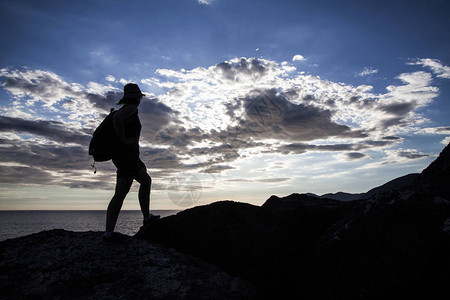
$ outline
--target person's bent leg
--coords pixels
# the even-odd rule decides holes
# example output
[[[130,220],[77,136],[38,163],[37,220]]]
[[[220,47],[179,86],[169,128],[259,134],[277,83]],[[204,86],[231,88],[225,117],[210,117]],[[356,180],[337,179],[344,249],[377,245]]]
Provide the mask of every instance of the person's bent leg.
[[[133,180],[132,178],[126,178],[118,177],[116,184],[115,193],[110,202],[108,206],[107,212],[106,223],[106,232],[112,233],[114,230],[120,211],[124,200],[131,187]]]
[[[150,214],[150,199],[151,185],[152,181],[150,176],[148,174],[145,167],[139,170],[139,175],[136,179],[140,184],[140,186],[138,194],[139,202],[142,213],[144,217],[144,219],[148,218]]]

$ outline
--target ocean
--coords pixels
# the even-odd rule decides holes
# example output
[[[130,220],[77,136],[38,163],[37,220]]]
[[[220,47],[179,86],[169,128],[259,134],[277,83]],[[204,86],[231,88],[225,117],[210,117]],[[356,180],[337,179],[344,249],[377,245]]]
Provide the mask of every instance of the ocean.
[[[106,219],[106,211],[63,211],[0,211],[0,241],[27,235],[45,230],[58,229],[63,229],[71,231],[104,231]],[[141,211],[135,211],[121,210],[118,220],[115,231],[129,235],[134,235],[142,225],[143,219]],[[176,210],[156,210],[151,212],[164,217],[175,214],[180,211]]]

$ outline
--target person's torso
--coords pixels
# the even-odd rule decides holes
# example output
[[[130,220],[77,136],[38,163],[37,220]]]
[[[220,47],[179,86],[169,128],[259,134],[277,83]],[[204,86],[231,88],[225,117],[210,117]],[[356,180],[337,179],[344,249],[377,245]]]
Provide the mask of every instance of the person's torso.
[[[139,139],[142,126],[139,118],[137,110],[135,114],[134,114],[130,117],[124,120],[124,125],[125,137],[130,138],[128,137],[133,137]]]

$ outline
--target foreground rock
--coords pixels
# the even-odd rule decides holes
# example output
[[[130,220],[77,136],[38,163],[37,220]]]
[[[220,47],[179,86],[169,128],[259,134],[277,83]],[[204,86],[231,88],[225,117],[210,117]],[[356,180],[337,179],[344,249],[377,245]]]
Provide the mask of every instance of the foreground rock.
[[[192,254],[216,265],[233,275],[239,276],[250,280],[258,290],[261,296],[267,298],[283,299],[290,296],[292,291],[291,275],[297,271],[294,267],[296,258],[305,256],[319,235],[341,218],[354,206],[350,203],[309,197],[305,195],[294,195],[285,201],[273,196],[264,207],[230,201],[223,201],[183,211],[174,216],[170,216],[142,229],[135,237],[155,241],[164,244],[169,247],[173,247],[182,252]],[[289,201],[297,196],[301,198],[296,201]],[[310,205],[310,201],[314,201],[314,205]]]
[[[273,196],[261,207],[229,201],[225,201],[194,208],[160,220],[149,226],[142,228],[136,237],[158,242],[204,259],[218,266],[233,275],[240,276],[252,282],[263,298],[310,299],[380,299],[405,298],[450,299],[450,190],[450,149],[448,145],[438,159],[419,175],[408,179],[409,185],[389,189],[383,188],[362,200],[343,202],[306,195],[295,194],[282,198]]]
[[[100,232],[70,232],[62,230],[53,230],[15,239],[0,242],[0,294],[2,299],[21,299],[25,298],[48,299],[181,299],[255,299],[256,295],[251,285],[238,278],[230,276],[216,267],[201,260],[146,241],[134,239],[121,243],[104,243]]]

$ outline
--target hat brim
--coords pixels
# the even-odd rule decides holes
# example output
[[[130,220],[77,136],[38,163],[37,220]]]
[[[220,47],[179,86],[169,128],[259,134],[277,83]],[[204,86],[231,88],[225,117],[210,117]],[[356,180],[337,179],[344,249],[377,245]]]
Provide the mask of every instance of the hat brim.
[[[122,98],[123,99],[127,99],[141,97],[141,96],[143,97],[146,95],[140,92],[132,92],[134,93],[129,93],[124,95]]]

